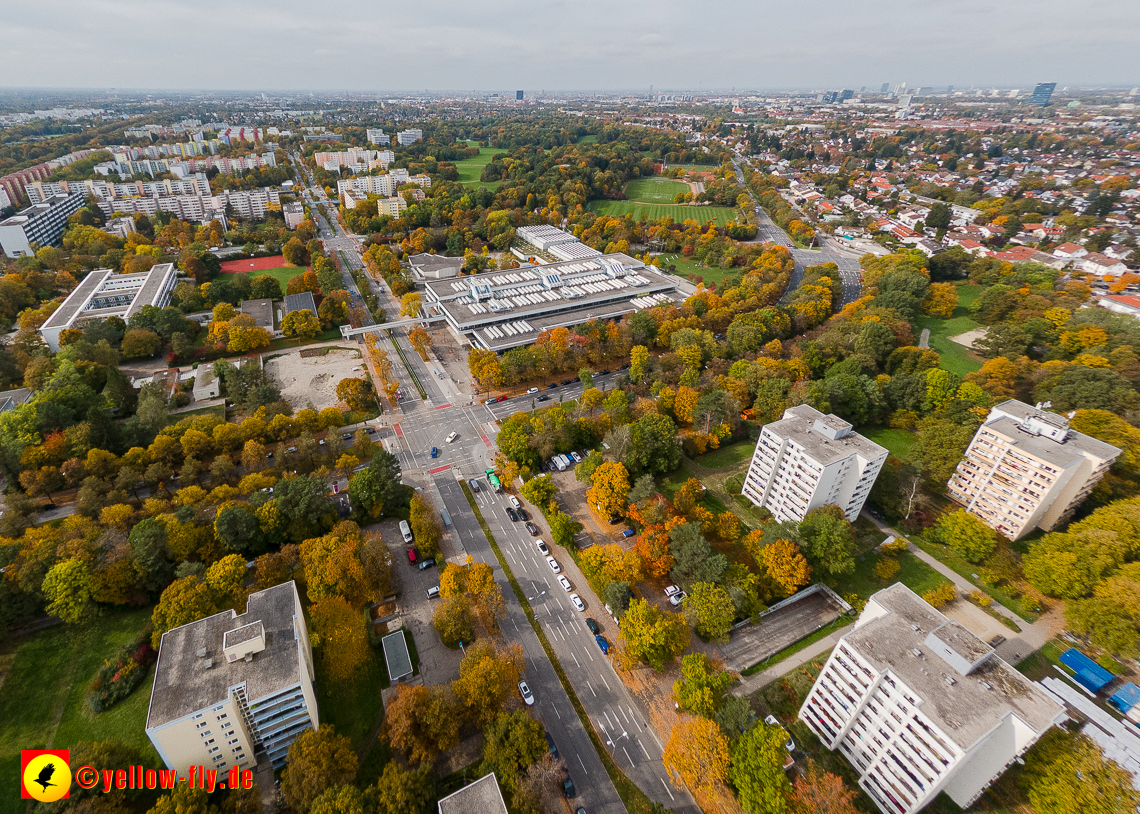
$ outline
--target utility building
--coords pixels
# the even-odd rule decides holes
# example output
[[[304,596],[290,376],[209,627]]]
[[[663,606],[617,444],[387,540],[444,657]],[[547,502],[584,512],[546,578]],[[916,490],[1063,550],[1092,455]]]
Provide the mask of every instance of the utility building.
[[[899,582],[871,596],[852,631],[839,640],[798,714],[829,750],[839,749],[859,774],[859,784],[885,814],[913,814],[943,792],[965,810],[1016,760],[1052,726],[1065,719],[1065,709],[1037,685],[995,655],[994,650],[955,621],[949,619]]]
[[[886,449],[852,431],[852,425],[834,415],[825,415],[806,404],[787,409],[781,420],[765,425],[762,430],[742,488],[743,495],[756,505],[768,508],[780,522],[800,522],[810,510],[826,505],[838,505],[851,522],[856,519],[888,455]]]

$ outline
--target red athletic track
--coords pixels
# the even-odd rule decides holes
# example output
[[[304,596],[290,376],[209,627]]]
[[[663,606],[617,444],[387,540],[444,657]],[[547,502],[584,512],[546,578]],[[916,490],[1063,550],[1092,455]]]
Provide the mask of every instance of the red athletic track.
[[[221,262],[221,273],[233,273],[268,270],[287,266],[283,256],[278,256],[225,261]]]

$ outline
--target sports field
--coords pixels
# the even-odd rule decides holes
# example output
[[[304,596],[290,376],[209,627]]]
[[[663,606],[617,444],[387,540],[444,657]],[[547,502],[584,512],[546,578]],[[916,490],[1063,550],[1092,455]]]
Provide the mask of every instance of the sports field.
[[[631,201],[594,200],[589,203],[589,210],[599,213],[621,218],[630,213],[636,221],[644,216],[653,222],[667,216],[679,224],[688,219],[695,220],[702,224],[712,222],[721,226],[726,225],[729,221],[739,217],[738,211],[730,207],[649,204]]]
[[[498,182],[480,182],[480,176],[483,168],[491,162],[492,157],[497,153],[506,151],[489,147],[479,147],[480,154],[475,157],[455,162],[461,184],[479,186],[493,190],[498,187]],[[470,146],[476,146],[475,142],[468,142]]]
[[[654,204],[673,204],[675,196],[679,193],[685,193],[690,191],[689,184],[662,178],[641,178],[629,182],[626,186],[624,191],[627,198],[631,201]]]

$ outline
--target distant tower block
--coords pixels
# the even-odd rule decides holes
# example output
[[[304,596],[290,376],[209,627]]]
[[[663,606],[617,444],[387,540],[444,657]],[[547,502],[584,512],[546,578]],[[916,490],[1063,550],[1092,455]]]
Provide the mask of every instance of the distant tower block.
[[[516,93],[516,101],[520,101],[524,99],[524,91],[522,90],[517,90]]]

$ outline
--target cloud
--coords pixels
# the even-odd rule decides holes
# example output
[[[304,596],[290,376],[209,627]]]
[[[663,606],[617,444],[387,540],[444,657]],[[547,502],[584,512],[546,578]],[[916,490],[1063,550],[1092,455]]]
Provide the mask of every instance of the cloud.
[[[152,88],[413,90],[576,89],[814,88],[875,86],[884,81],[924,85],[1027,85],[1044,80],[1069,85],[1140,82],[1140,51],[1133,42],[1140,25],[1140,5],[1133,0],[1098,0],[1074,12],[1070,0],[994,4],[972,0],[948,3],[943,0],[818,0],[810,5],[762,0],[729,0],[707,5],[671,0],[557,0],[553,2],[429,0],[402,3],[235,0],[49,0],[16,4],[4,11],[7,52],[1,81],[7,86]]]

